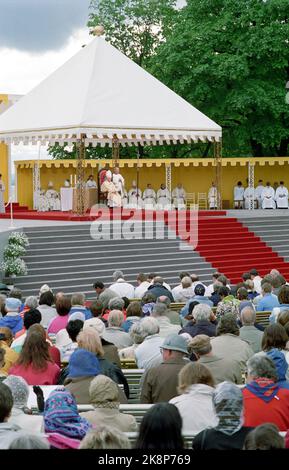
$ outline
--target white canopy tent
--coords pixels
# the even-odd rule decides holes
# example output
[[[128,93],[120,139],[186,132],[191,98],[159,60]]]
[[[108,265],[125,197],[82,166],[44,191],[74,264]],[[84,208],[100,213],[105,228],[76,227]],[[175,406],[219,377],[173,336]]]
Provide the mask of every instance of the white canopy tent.
[[[103,37],[96,37],[85,47],[9,109],[0,116],[0,140],[9,143],[31,143],[53,144],[57,142],[62,145],[78,141],[82,135],[86,135],[84,145],[112,145],[112,139],[116,137],[121,145],[146,144],[160,145],[166,143],[172,143],[220,141],[222,132],[221,127],[187,102],[107,42]]]

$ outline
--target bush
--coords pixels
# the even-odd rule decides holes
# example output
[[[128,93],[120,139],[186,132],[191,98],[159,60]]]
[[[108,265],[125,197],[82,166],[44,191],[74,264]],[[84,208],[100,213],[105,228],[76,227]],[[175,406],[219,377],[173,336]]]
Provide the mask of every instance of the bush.
[[[28,238],[25,233],[21,232],[12,232],[9,237],[8,240],[8,244],[18,245],[22,247],[27,247],[29,246],[29,242]]]
[[[8,244],[5,248],[3,254],[4,261],[8,261],[9,260],[18,258],[24,256],[26,252],[26,250],[23,246],[12,243],[10,244]]]
[[[18,276],[22,276],[27,274],[27,268],[26,264],[23,259],[17,258],[15,259],[10,259],[6,261],[5,261],[1,264],[1,268],[5,273],[6,276],[14,275]]]

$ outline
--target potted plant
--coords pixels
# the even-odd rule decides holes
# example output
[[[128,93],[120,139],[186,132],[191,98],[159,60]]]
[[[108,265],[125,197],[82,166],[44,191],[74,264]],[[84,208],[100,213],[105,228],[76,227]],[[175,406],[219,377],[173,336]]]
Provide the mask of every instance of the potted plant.
[[[4,260],[1,264],[1,268],[4,273],[4,277],[3,282],[7,284],[9,287],[13,287],[14,281],[15,276],[23,276],[27,274],[27,268],[26,264],[22,258],[26,252],[26,247],[30,245],[27,236],[22,232],[12,232],[8,238],[8,245],[4,248],[3,257]]]

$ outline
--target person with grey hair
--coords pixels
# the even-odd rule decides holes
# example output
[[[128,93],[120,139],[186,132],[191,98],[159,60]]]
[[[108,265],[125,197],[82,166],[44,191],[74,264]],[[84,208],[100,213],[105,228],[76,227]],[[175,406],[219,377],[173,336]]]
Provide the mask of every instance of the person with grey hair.
[[[162,358],[160,351],[160,348],[163,342],[163,338],[159,334],[160,327],[156,319],[149,316],[142,319],[139,324],[140,326],[140,334],[144,339],[142,343],[135,349],[135,355],[137,366],[142,369],[147,369],[161,362]]]
[[[176,297],[179,292],[183,289],[182,282],[179,283],[181,284],[179,284],[172,289],[172,291],[171,291],[175,301],[176,301]],[[184,271],[179,273],[179,278],[181,282],[184,277],[190,277],[190,273]]]
[[[69,313],[70,317],[73,313],[79,312],[83,313],[85,316],[85,320],[92,318],[92,315],[90,310],[85,306],[86,298],[84,293],[76,293],[71,296],[71,308]]]
[[[133,342],[129,334],[123,331],[121,327],[124,321],[124,315],[122,311],[118,310],[112,310],[108,316],[108,326],[105,331],[103,335],[103,339],[115,345],[118,349],[122,349],[127,347],[132,346]]]
[[[173,325],[170,321],[168,317],[166,316],[167,310],[167,306],[163,303],[156,303],[154,307],[152,312],[152,316],[156,319],[158,323],[160,328],[159,335],[164,338],[169,335],[175,333],[177,334],[180,330],[181,329],[180,325]]]
[[[182,324],[181,319],[177,311],[170,309],[171,301],[168,297],[163,295],[157,298],[157,303],[162,303],[166,305],[167,309],[165,314],[168,318],[172,324],[176,325],[180,325]]]
[[[254,427],[269,422],[277,425],[280,431],[287,431],[289,428],[289,389],[281,387],[278,383],[278,373],[274,361],[270,357],[256,354],[247,361],[247,371],[246,386],[242,389],[244,400],[244,418],[245,426],[250,426]]]
[[[28,432],[33,434],[37,434],[41,432],[42,425],[43,421],[42,416],[36,415],[32,415],[30,411],[27,406],[29,395],[29,387],[27,383],[23,378],[19,376],[10,375],[2,382],[8,386],[12,393],[13,399],[13,407],[9,419],[9,423],[17,425],[21,428]]]
[[[31,450],[50,449],[50,446],[48,442],[45,438],[44,436],[31,434],[26,434],[19,432],[19,436],[14,439],[11,443],[9,447],[10,450],[16,450],[20,449]]]
[[[135,296],[135,289],[133,285],[125,281],[124,275],[122,271],[121,270],[117,270],[113,273],[113,277],[114,283],[108,288],[111,290],[121,297],[126,297],[129,299],[133,299]]]
[[[161,276],[158,276],[154,277],[153,282],[149,287],[147,292],[149,292],[154,295],[157,298],[161,296],[166,296],[172,301],[170,302],[174,302],[174,298],[170,290],[166,287],[165,287],[163,278]]]
[[[186,302],[191,299],[195,296],[194,287],[192,287],[192,280],[190,276],[184,276],[181,281],[182,289],[181,289],[176,293],[174,297],[176,302]]]
[[[38,306],[38,300],[37,296],[28,296],[25,301],[24,306],[25,306],[25,310],[36,309]]]
[[[208,305],[204,304],[199,304],[194,307],[192,314],[193,316],[193,320],[188,322],[186,326],[181,330],[181,333],[188,333],[193,337],[197,335],[203,334],[212,337],[216,336],[216,323],[217,325],[216,319],[211,309]]]
[[[236,315],[228,313],[222,316],[219,321],[216,332],[216,337],[211,339],[212,349],[214,354],[222,358],[226,358],[229,357],[234,360],[237,361],[243,372],[246,368],[247,361],[254,353],[248,342],[239,337],[239,329],[237,324]]]
[[[110,311],[114,310],[118,310],[123,311],[125,303],[123,299],[120,297],[115,297],[111,299],[108,304],[108,308]]]
[[[132,324],[131,328],[130,329],[129,334],[133,342],[133,345],[129,347],[119,350],[119,356],[121,360],[129,359],[132,360],[136,360],[135,355],[135,351],[144,340],[146,336],[140,323],[140,321],[137,322]]]
[[[251,307],[247,306],[242,309],[241,314],[241,318],[242,326],[240,329],[240,338],[241,338],[249,343],[254,353],[256,353],[262,350],[262,344],[263,332],[258,329],[254,326],[256,319],[256,315],[255,310]]]

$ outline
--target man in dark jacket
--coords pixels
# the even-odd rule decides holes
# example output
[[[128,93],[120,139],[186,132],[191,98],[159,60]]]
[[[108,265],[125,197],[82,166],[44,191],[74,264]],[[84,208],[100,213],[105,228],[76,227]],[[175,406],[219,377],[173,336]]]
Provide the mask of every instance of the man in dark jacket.
[[[158,366],[150,368],[145,374],[143,380],[143,384],[141,394],[141,403],[150,403],[167,402],[174,397],[178,395],[177,389],[178,383],[178,374],[185,365],[189,363],[188,355],[187,344],[184,338],[176,334],[173,334],[166,337],[162,346],[163,362]]]
[[[216,336],[216,328],[217,322],[215,317],[211,309],[208,305],[204,304],[199,304],[194,307],[192,314],[194,319],[188,323],[179,333],[189,333],[193,337],[197,335],[202,334],[212,337]]]
[[[149,292],[154,295],[157,298],[161,296],[165,296],[169,298],[172,301],[170,302],[174,302],[174,299],[171,292],[163,285],[163,280],[160,276],[156,276],[158,277],[155,277],[152,285],[148,288],[148,292]]]

